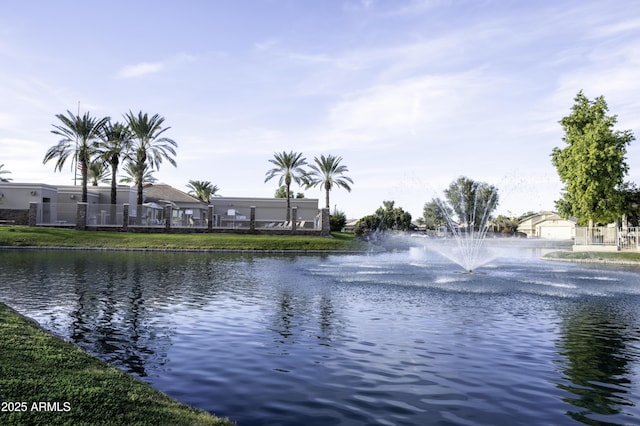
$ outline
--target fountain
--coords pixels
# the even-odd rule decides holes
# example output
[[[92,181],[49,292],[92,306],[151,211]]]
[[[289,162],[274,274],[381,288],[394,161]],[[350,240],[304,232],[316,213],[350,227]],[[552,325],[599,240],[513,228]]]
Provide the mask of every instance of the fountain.
[[[492,186],[472,181],[466,178],[458,178],[446,192],[449,203],[438,198],[434,198],[446,222],[447,228],[451,234],[454,245],[450,244],[451,240],[446,239],[436,244],[425,244],[426,248],[436,251],[450,260],[463,267],[466,273],[472,273],[479,267],[487,263],[495,257],[495,253],[484,246],[487,234],[490,214],[498,203],[497,190]],[[459,190],[462,185],[466,186],[466,191]],[[457,216],[459,223],[454,220],[454,214]],[[454,188],[456,184],[458,188]]]

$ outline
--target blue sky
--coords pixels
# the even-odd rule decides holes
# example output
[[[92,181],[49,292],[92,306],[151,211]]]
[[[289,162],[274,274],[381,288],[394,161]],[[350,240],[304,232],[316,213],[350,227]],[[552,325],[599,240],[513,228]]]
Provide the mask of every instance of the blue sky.
[[[275,151],[302,151],[309,161],[322,154],[341,155],[354,183],[352,193],[337,189],[331,193],[331,204],[353,219],[371,213],[387,199],[418,217],[424,204],[461,175],[498,186],[501,197],[499,213],[518,215],[526,211],[551,209],[562,188],[549,156],[553,147],[562,145],[562,131],[557,121],[569,113],[575,95],[581,88],[590,99],[604,94],[612,114],[618,115],[618,128],[640,133],[640,2],[626,1],[397,0],[128,1],[24,1],[5,4],[0,21],[0,161],[15,182],[73,183],[71,166],[54,174],[54,163],[41,164],[46,150],[59,141],[51,132],[55,114],[78,110],[118,120],[128,111],[162,115],[171,129],[165,134],[178,142],[177,169],[165,162],[155,177],[182,190],[190,179],[213,181],[225,196],[272,197],[278,181],[263,182]],[[636,141],[628,148],[629,180],[640,183],[640,152]],[[300,190],[310,197],[324,199],[321,191],[317,188]]]

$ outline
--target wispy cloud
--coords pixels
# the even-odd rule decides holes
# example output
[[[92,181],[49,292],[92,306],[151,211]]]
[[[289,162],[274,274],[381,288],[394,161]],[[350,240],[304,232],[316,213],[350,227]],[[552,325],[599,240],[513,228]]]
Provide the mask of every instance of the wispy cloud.
[[[125,79],[131,78],[135,78],[140,77],[145,75],[157,73],[161,71],[165,68],[164,64],[160,62],[144,62],[133,65],[125,66],[117,73],[117,77]]]
[[[351,94],[333,106],[329,112],[328,120],[329,128],[342,133],[356,135],[358,139],[370,142],[387,140],[395,143],[412,136],[431,134],[436,127],[441,131],[444,123],[451,123],[461,111],[479,103],[482,98],[495,85],[489,79],[482,77],[480,70],[452,74],[429,74],[381,85],[373,86],[365,90]]]
[[[606,36],[617,35],[623,33],[631,32],[640,30],[640,18],[634,18],[632,19],[628,19],[621,21],[602,26],[595,31],[596,35],[602,36]]]
[[[162,60],[151,62],[141,62],[136,64],[124,66],[117,72],[116,77],[123,79],[136,78],[144,76],[163,72],[179,65],[193,63],[199,60],[202,57],[187,53],[178,53]]]

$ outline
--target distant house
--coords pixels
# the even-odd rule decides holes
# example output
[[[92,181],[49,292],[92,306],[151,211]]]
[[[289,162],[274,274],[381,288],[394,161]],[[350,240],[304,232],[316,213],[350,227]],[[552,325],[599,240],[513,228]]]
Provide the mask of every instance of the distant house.
[[[516,231],[524,234],[529,238],[539,238],[564,240],[575,239],[575,235],[576,219],[565,219],[553,212],[545,211],[530,216],[521,221]]]

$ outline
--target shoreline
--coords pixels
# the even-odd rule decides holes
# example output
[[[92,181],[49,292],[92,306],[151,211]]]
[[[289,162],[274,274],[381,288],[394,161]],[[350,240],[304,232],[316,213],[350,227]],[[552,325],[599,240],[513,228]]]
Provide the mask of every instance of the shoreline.
[[[0,250],[67,250],[106,251],[115,250],[172,252],[198,252],[273,253],[304,253],[302,254],[369,252],[370,245],[355,238],[353,234],[333,232],[330,237],[287,235],[211,234],[145,234],[99,231],[83,231],[48,228],[33,228],[18,226],[5,228],[0,226]]]
[[[582,264],[618,265],[625,266],[635,266],[640,267],[640,253],[636,252],[584,252],[562,251],[553,251],[540,257],[540,260],[562,262],[568,262]]]
[[[328,249],[324,250],[308,249],[226,249],[204,248],[146,248],[142,247],[138,248],[132,247],[128,248],[124,247],[96,247],[54,246],[0,246],[0,251],[18,251],[22,250],[27,251],[87,251],[110,252],[146,252],[169,253],[212,253],[265,254],[368,254],[376,251],[350,250],[332,250]]]
[[[0,386],[3,390],[3,409],[0,413],[0,422],[5,424],[102,424],[107,421],[114,425],[146,424],[171,425],[175,424],[228,426],[236,424],[227,418],[221,417],[181,402],[141,380],[123,371],[83,349],[76,344],[46,329],[36,321],[22,314],[6,303],[0,301],[0,358],[6,375],[0,378]]]
[[[607,259],[597,258],[581,259],[559,258],[551,258],[543,256],[539,259],[547,261],[566,262],[571,263],[594,264],[624,265],[635,266],[640,267],[640,261],[626,260]]]

